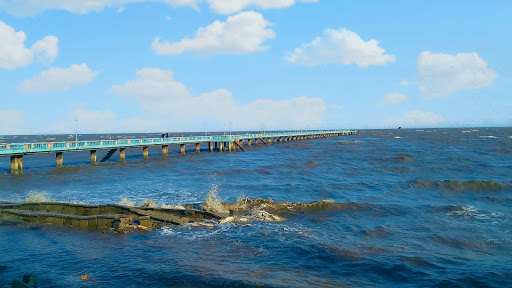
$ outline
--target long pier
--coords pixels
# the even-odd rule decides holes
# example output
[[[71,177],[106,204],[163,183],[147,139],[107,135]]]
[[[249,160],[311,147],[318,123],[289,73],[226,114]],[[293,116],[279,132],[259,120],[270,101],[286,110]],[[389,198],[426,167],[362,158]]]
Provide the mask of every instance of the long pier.
[[[105,140],[53,142],[0,144],[0,156],[10,156],[11,174],[20,174],[23,170],[23,159],[24,155],[47,153],[56,153],[56,168],[63,167],[63,152],[90,151],[90,159],[92,166],[97,163],[96,151],[106,149],[110,150],[101,160],[101,162],[105,161],[114,155],[117,150],[119,150],[119,160],[121,163],[125,162],[125,152],[126,148],[142,148],[143,158],[148,160],[149,146],[161,146],[162,150],[162,156],[167,157],[169,153],[169,145],[180,145],[181,154],[185,154],[185,145],[195,144],[195,152],[200,152],[200,145],[208,143],[209,152],[218,151],[233,151],[240,150],[245,151],[244,144],[244,140],[247,146],[256,145],[259,141],[265,145],[271,145],[272,143],[341,136],[353,135],[357,131],[349,130],[325,130],[321,131],[308,131],[280,132],[253,134],[223,135],[154,138]]]

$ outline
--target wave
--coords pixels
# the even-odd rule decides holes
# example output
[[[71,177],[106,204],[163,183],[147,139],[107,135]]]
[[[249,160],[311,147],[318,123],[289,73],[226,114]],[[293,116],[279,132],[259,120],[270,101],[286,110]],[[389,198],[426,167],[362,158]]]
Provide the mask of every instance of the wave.
[[[403,153],[399,153],[390,157],[387,157],[377,158],[378,161],[385,162],[389,161],[394,162],[398,162],[400,163],[405,162],[409,162],[413,161],[413,159],[411,155]]]
[[[390,235],[391,233],[388,231],[383,228],[385,227],[379,226],[374,229],[368,230],[366,230],[362,233],[366,236],[370,238],[384,238]]]
[[[468,205],[452,205],[450,206],[446,206],[431,210],[431,213],[444,213],[452,218],[472,219],[483,220],[498,220],[502,218],[504,214],[497,212],[492,213],[480,210],[475,207]]]
[[[488,192],[501,191],[509,189],[512,187],[511,183],[507,182],[483,181],[479,181],[475,180],[471,181],[458,181],[454,180],[434,181],[422,180],[418,179],[413,182],[413,185],[417,188],[435,188],[457,192]]]
[[[450,247],[462,249],[472,249],[476,247],[476,244],[471,242],[453,238],[446,237],[439,235],[434,236],[430,237],[434,242]]]
[[[314,161],[310,161],[306,163],[305,166],[308,167],[314,167],[319,165],[320,164]]]
[[[237,214],[244,213],[255,210],[261,210],[278,215],[284,215],[302,212],[333,211],[340,210],[368,210],[368,206],[356,203],[336,203],[331,199],[326,199],[308,203],[304,202],[275,202],[270,199],[252,199],[247,197],[241,199],[235,203],[223,203],[225,208]]]
[[[26,197],[25,202],[28,203],[50,202],[56,201],[52,199],[51,199],[48,193],[44,192],[30,192],[28,196]]]

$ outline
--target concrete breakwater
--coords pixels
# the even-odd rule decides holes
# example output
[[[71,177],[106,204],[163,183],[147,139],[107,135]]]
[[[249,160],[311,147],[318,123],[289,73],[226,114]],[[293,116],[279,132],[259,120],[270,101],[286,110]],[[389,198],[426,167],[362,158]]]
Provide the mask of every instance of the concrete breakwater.
[[[190,223],[199,222],[203,220],[220,220],[225,217],[211,212],[193,209],[175,209],[140,207],[132,207],[115,204],[93,205],[56,202],[42,202],[40,203],[0,203],[0,218],[15,219],[30,223],[50,224],[92,230],[110,230],[118,232],[128,232],[137,229],[149,230],[159,228],[168,225],[179,225]]]

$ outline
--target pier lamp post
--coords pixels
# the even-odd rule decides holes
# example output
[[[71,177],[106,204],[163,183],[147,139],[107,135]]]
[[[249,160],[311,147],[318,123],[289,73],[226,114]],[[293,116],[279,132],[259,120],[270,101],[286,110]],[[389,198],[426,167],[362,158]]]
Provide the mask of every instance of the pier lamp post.
[[[78,119],[79,118],[75,117],[75,142],[77,142],[78,134]]]

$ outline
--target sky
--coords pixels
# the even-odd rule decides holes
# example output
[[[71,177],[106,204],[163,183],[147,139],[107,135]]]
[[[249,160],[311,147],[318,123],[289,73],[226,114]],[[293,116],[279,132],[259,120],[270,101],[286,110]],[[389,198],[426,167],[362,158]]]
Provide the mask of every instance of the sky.
[[[512,1],[495,1],[311,0],[0,0],[0,135],[17,134],[59,134],[92,133],[163,132],[262,130],[409,128],[512,126],[512,17]]]

